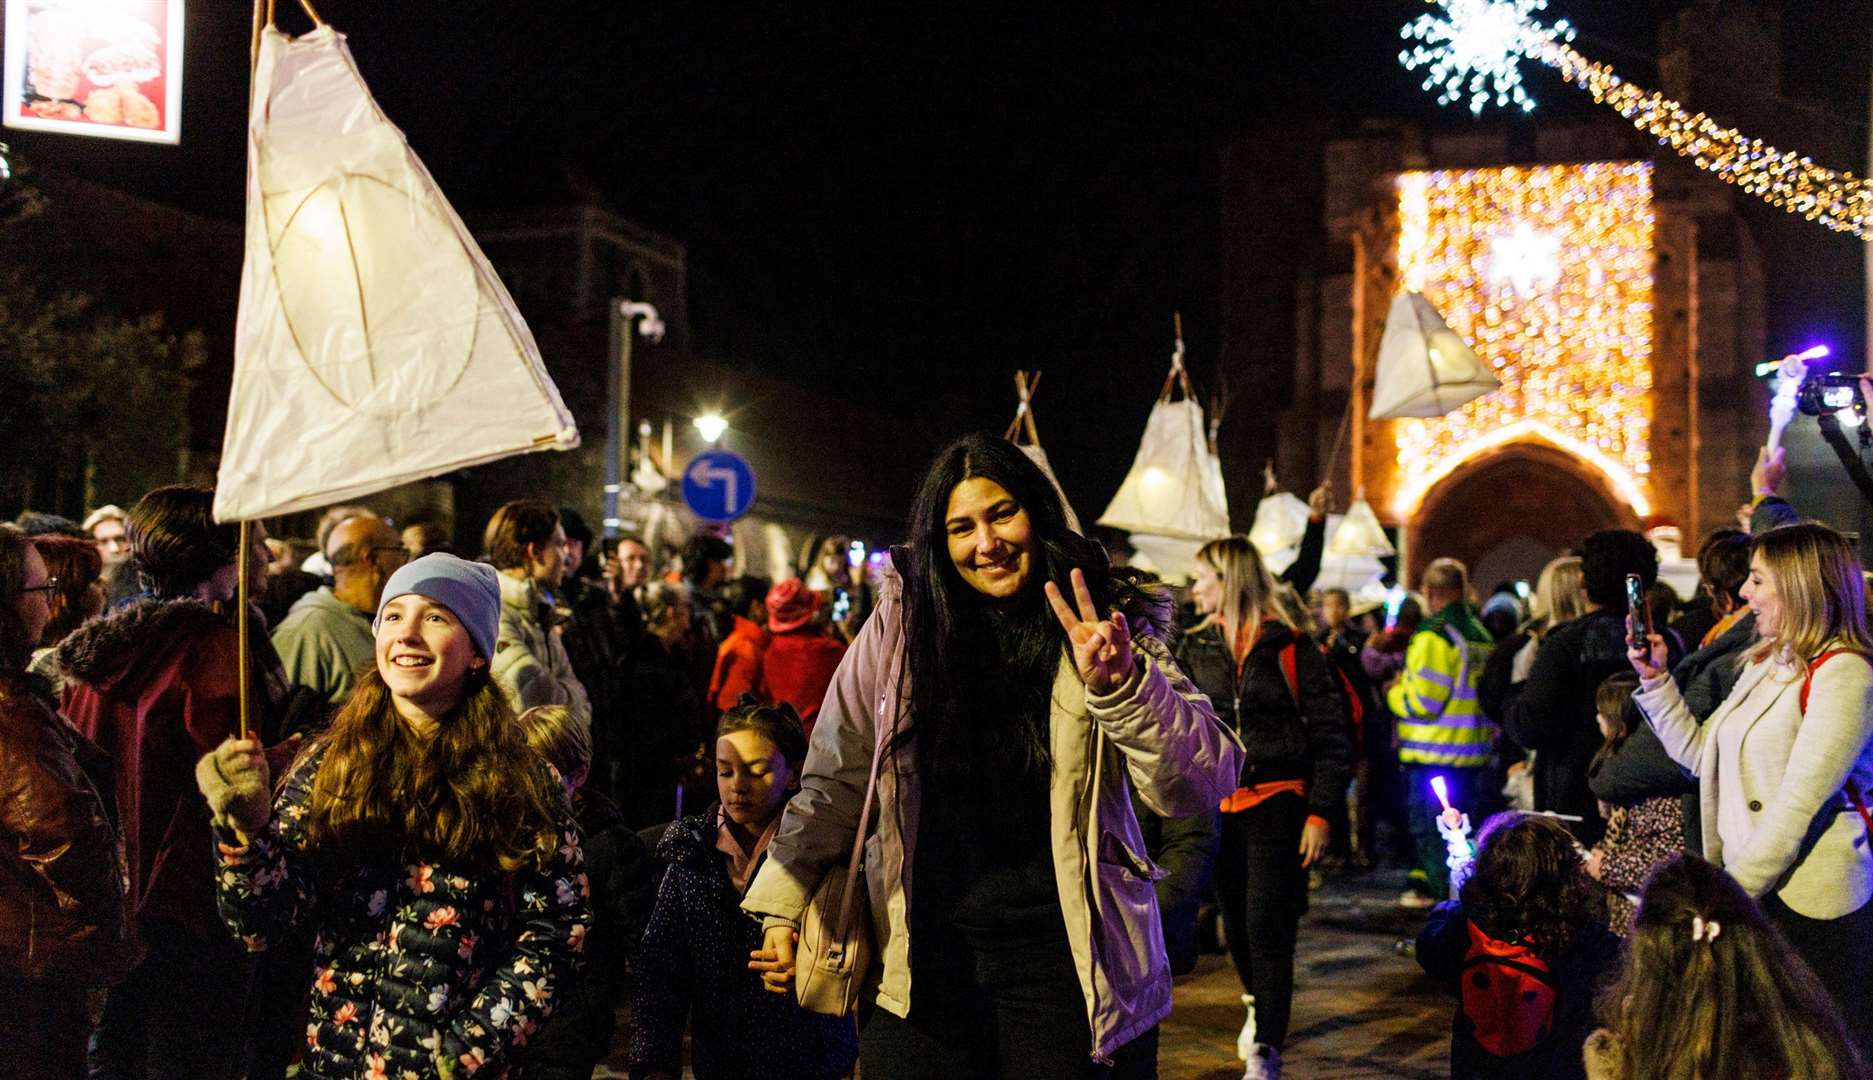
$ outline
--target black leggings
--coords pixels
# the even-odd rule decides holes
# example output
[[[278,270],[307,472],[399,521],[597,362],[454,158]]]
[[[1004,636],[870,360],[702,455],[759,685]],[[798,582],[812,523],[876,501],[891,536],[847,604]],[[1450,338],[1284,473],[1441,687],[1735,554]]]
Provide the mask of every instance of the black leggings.
[[[1157,1033],[1155,1027],[1116,1053],[1114,1068],[1093,1063],[1085,1003],[1067,941],[1059,937],[981,949],[951,939],[919,955],[945,957],[913,968],[911,1016],[905,1020],[874,1007],[863,1022],[860,1040],[861,1074],[868,1080],[1137,1080],[1155,1076]]]
[[[1308,905],[1308,876],[1300,861],[1299,846],[1308,811],[1305,800],[1298,794],[1286,793],[1273,796],[1245,811],[1222,814],[1222,836],[1214,876],[1228,947],[1244,989],[1254,997],[1258,1041],[1278,1049],[1284,1046],[1288,1031],[1293,990],[1293,969],[1299,922]]]

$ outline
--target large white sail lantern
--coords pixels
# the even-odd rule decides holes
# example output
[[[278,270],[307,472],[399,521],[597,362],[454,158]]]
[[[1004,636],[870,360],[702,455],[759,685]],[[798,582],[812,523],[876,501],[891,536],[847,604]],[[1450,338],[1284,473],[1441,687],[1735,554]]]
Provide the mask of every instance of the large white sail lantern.
[[[246,520],[311,508],[530,450],[577,447],[579,434],[512,299],[420,160],[372,99],[341,36],[324,24],[296,40],[268,27],[260,42],[250,116],[245,254],[235,347],[235,370],[214,512],[221,521]]]
[[[1498,379],[1470,348],[1448,325],[1422,294],[1403,290],[1394,298],[1386,320],[1377,361],[1369,420],[1441,417],[1499,387]]]

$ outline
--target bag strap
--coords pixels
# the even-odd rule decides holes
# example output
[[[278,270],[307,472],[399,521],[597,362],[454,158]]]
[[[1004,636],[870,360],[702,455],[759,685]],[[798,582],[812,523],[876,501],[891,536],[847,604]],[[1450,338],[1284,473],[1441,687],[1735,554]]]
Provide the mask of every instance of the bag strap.
[[[1283,675],[1297,708],[1301,708],[1301,696],[1298,684],[1297,663],[1296,658],[1297,642],[1291,640],[1279,653],[1279,662]]]
[[[834,931],[835,937],[842,938],[849,932],[858,892],[859,868],[875,801],[879,772],[884,749],[896,731],[895,716],[887,726],[885,711],[901,672],[903,656],[900,650],[892,664],[890,679],[880,692],[874,725],[874,747],[867,786],[847,867],[847,874],[838,908],[838,922]]]
[[[1835,656],[1855,652],[1847,649],[1825,650],[1807,666],[1802,686],[1799,693],[1799,712],[1805,717],[1813,679],[1816,672],[1823,663]],[[1849,778],[1845,785],[1845,792],[1850,802],[1862,818],[1869,837],[1873,839],[1873,814],[1868,807],[1857,784]]]

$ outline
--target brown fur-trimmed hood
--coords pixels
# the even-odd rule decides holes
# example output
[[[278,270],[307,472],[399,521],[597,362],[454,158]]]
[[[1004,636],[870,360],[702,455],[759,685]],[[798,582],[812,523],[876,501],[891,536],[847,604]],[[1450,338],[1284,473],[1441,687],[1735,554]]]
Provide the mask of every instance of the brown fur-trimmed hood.
[[[213,627],[228,625],[227,617],[199,599],[141,599],[75,630],[58,646],[57,661],[70,679],[105,687],[129,679],[187,646]]]

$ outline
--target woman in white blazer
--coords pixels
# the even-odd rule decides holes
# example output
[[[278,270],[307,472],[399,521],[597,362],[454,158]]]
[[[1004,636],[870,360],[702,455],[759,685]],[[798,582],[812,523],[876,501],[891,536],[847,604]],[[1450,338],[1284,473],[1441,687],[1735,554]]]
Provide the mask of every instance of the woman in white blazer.
[[[1632,649],[1631,662],[1643,681],[1636,699],[1672,758],[1699,777],[1704,855],[1727,870],[1755,898],[1835,997],[1861,1045],[1868,1046],[1873,1007],[1873,861],[1865,819],[1857,807],[1873,785],[1873,654],[1861,566],[1848,539],[1822,524],[1806,523],[1777,528],[1757,537],[1743,596],[1756,616],[1759,639],[1742,657],[1743,673],[1729,696],[1700,727],[1667,674],[1664,639],[1653,634],[1648,650]]]

